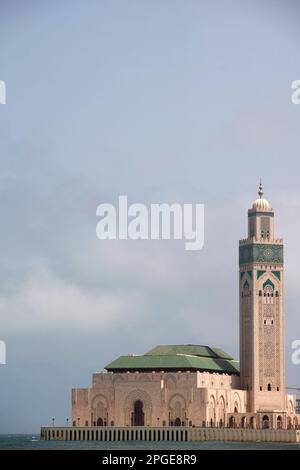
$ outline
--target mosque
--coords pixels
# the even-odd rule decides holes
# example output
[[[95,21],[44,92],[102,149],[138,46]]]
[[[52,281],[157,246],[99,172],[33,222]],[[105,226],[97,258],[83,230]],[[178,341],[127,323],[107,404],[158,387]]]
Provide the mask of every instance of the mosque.
[[[123,355],[105,366],[106,372],[94,373],[91,388],[72,390],[72,426],[115,426],[119,427],[142,426],[186,426],[271,429],[284,429],[297,428],[300,424],[300,415],[295,412],[295,396],[286,394],[284,352],[284,283],[283,240],[274,238],[274,211],[267,200],[263,198],[263,189],[260,183],[257,197],[248,213],[248,238],[239,241],[240,363],[220,348],[200,345],[163,345],[155,347],[143,355]]]

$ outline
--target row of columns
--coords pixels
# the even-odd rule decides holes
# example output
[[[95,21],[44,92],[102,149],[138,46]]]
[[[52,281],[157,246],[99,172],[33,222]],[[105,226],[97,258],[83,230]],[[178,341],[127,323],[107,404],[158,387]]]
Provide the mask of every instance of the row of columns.
[[[269,442],[300,442],[300,430],[280,430],[268,429],[264,430],[254,429],[209,428],[189,428],[185,429],[179,428],[147,428],[143,427],[123,428],[109,428],[103,429],[70,427],[72,428],[58,428],[50,427],[41,429],[41,437],[43,440],[86,441],[206,441],[210,440],[229,441],[255,441],[259,440]]]
[[[137,428],[106,428],[101,429],[89,428],[74,428],[41,428],[41,438],[44,440],[50,440],[91,441],[127,441],[131,440],[148,441],[184,441],[188,440],[188,433],[186,429],[178,428],[147,428],[143,427]]]

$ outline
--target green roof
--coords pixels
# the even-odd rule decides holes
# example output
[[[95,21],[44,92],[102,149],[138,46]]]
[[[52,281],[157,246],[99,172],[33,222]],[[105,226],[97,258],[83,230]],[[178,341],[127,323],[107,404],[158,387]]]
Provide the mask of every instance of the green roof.
[[[135,355],[121,356],[106,366],[105,369],[109,371],[120,372],[132,371],[173,370],[193,370],[208,371],[232,374],[239,374],[239,362],[234,360],[232,357],[219,348],[211,348],[207,346],[197,345],[161,345],[154,348],[144,355]]]
[[[161,345],[157,346],[145,354],[148,355],[171,355],[182,354],[206,357],[220,358],[224,359],[233,360],[233,357],[229,355],[222,350],[218,348],[211,348],[207,346],[187,344],[188,345]]]

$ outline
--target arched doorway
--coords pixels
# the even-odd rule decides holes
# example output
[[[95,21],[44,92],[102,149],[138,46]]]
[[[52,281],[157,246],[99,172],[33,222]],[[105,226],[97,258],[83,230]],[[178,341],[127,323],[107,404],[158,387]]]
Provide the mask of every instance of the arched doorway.
[[[282,429],[282,418],[283,417],[279,416],[277,418],[277,429]]]
[[[241,428],[246,428],[246,418],[244,415],[241,420]]]
[[[229,420],[229,426],[230,428],[234,428],[235,426],[235,419],[232,415]]]
[[[144,421],[143,402],[140,400],[136,400],[134,404],[133,419],[133,426],[144,426]]]
[[[131,391],[127,396],[123,405],[125,426],[151,426],[153,421],[152,416],[152,405],[151,398],[148,393],[141,389],[137,389]]]
[[[262,419],[262,428],[265,429],[269,429],[269,417],[266,415],[264,415]]]
[[[185,401],[184,397],[178,394],[176,394],[170,399],[169,404],[169,425],[172,426],[182,426],[186,425],[186,408]]]
[[[92,403],[91,423],[98,426],[107,426],[108,424],[108,403],[107,399],[104,395],[100,394],[96,396],[93,398]]]

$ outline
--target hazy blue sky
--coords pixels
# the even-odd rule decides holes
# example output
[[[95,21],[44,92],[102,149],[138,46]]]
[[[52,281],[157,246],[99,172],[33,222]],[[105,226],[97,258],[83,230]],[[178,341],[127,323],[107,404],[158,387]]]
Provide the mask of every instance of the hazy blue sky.
[[[300,166],[300,106],[291,104],[291,82],[299,78],[300,3],[296,1],[170,0],[65,0],[33,1],[0,0],[0,77],[7,85],[7,105],[0,105],[0,261],[0,338],[7,342],[7,366],[0,366],[0,432],[36,432],[54,416],[58,425],[70,416],[71,387],[89,387],[91,375],[120,354],[142,353],[161,343],[195,343],[221,347],[238,357],[238,239],[246,236],[247,210],[255,199],[259,176],[263,178],[267,197],[276,211],[276,232],[286,240],[286,329],[287,381],[289,385],[300,385],[300,366],[291,365],[291,341],[300,338],[299,302]],[[201,252],[186,252],[182,241],[100,242],[95,235],[97,205],[102,202],[116,203],[119,194],[127,194],[130,202],[197,202],[205,204],[205,246]]]

